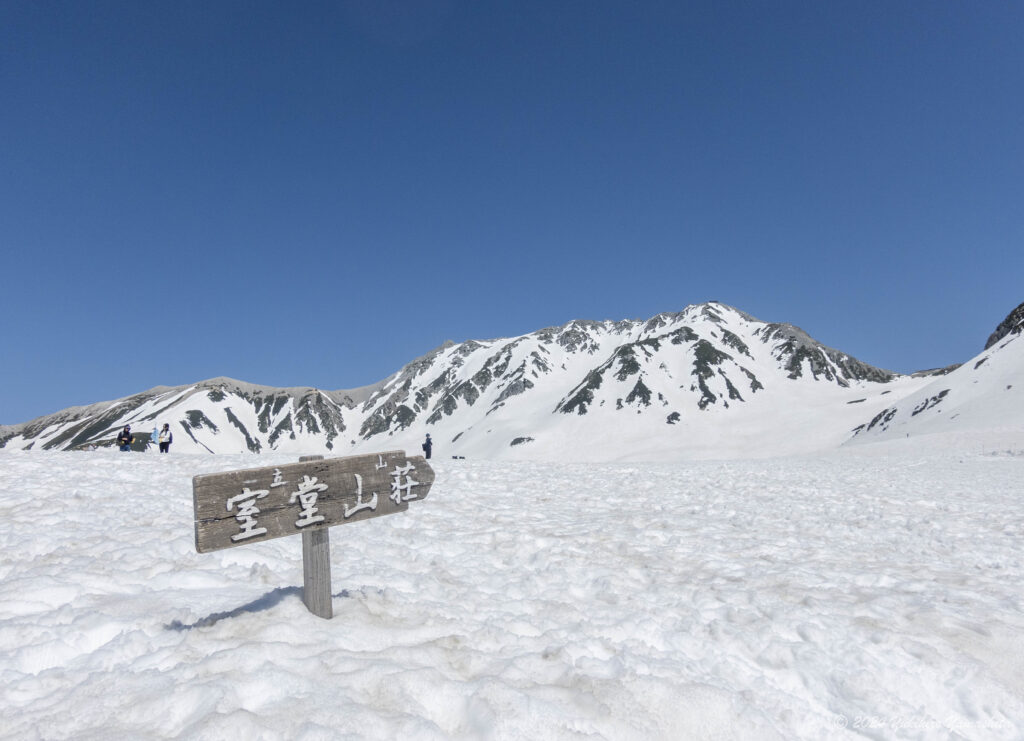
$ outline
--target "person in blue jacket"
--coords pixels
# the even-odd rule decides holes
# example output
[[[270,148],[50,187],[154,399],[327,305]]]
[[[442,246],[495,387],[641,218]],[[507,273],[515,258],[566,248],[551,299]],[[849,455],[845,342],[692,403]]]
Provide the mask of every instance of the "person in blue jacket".
[[[425,459],[430,459],[432,450],[432,442],[430,434],[428,432],[425,442],[421,446],[425,454]]]
[[[116,443],[119,447],[120,451],[125,452],[129,452],[131,449],[131,444],[135,441],[130,430],[130,425],[125,425],[122,431],[117,435]]]

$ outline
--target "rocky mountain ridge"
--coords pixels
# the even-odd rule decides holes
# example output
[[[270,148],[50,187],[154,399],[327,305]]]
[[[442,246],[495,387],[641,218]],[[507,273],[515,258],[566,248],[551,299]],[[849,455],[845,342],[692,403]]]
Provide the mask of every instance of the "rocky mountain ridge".
[[[447,343],[411,362],[381,383],[350,391],[263,387],[223,378],[176,388],[160,387],[111,402],[73,408],[0,431],[0,448],[67,450],[109,445],[124,423],[143,433],[168,421],[175,433],[175,451],[246,452],[288,451],[340,455],[396,446],[416,449],[427,432],[444,454],[505,458],[606,459],[609,438],[621,441],[621,458],[773,454],[839,444],[892,403],[931,382],[932,376],[903,376],[870,365],[820,343],[792,324],[763,322],[732,307],[712,301],[644,320],[574,321],[514,338]]]

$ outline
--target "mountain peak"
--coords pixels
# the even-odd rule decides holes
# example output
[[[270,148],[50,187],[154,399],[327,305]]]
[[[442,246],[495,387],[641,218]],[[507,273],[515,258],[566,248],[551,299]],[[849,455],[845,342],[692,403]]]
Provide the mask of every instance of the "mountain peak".
[[[987,350],[1009,334],[1018,334],[1024,331],[1024,302],[1013,310],[997,327],[995,331],[991,334],[986,343],[984,349]]]

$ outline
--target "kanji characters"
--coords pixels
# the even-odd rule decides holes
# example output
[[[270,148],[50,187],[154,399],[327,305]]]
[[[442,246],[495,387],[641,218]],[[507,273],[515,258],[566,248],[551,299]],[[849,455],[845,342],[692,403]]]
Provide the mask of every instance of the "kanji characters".
[[[228,499],[226,503],[226,509],[230,512],[238,504],[238,513],[234,516],[241,526],[241,532],[231,537],[232,541],[236,542],[267,533],[266,528],[257,527],[256,515],[261,511],[256,507],[256,501],[268,495],[270,490],[251,490],[245,486],[242,493]]]
[[[373,493],[371,499],[364,503],[362,498],[363,494],[362,489],[362,476],[359,474],[353,474],[356,480],[357,486],[357,499],[355,505],[350,508],[346,503],[344,506],[344,517],[347,519],[360,511],[367,509],[375,511],[378,503],[378,496],[376,492]]]
[[[301,506],[299,519],[296,520],[296,527],[304,527],[324,521],[326,517],[317,514],[316,502],[318,494],[328,489],[327,485],[318,482],[318,478],[305,475],[298,485],[298,490],[291,494],[289,502],[294,503],[298,500]]]
[[[418,486],[420,482],[414,480],[409,474],[416,469],[411,463],[406,463],[406,465],[401,467],[396,465],[395,470],[391,472],[392,479],[390,499],[397,504],[418,498],[417,494],[412,492],[412,487]],[[406,479],[403,481],[403,475]]]

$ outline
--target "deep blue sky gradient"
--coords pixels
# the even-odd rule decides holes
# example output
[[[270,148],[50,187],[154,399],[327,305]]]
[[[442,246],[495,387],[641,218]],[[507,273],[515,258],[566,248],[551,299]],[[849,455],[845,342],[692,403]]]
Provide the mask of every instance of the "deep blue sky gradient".
[[[817,339],[875,365],[903,372],[967,361],[1024,293],[1024,3],[931,1],[681,2],[378,0],[351,2],[69,2],[0,0],[0,286],[3,304],[0,423],[13,424],[67,407],[222,375],[267,385],[351,388],[378,381],[444,341],[512,336],[575,319],[645,318],[713,298],[766,320],[796,323]]]

